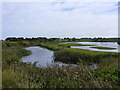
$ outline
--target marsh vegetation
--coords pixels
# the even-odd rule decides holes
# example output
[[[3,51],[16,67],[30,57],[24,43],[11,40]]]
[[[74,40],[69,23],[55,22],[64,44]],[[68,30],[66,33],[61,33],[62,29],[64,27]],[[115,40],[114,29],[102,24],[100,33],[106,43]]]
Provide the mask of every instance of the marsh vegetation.
[[[112,50],[110,49],[115,49],[117,48],[105,47],[90,47],[92,48],[101,49],[105,49]]]
[[[120,71],[118,64],[118,59],[120,58],[119,53],[113,52],[103,52],[86,50],[80,49],[71,48],[69,47],[74,44],[69,44],[60,43],[57,41],[33,41],[25,40],[27,41],[20,40],[22,41],[2,41],[2,52],[3,56],[2,60],[3,64],[2,72],[3,76],[2,80],[3,88],[118,88],[119,86],[119,78],[118,73],[119,75]],[[54,55],[55,61],[59,61],[61,62],[68,63],[77,64],[77,66],[70,66],[72,65],[64,66],[50,66],[45,68],[41,67],[42,68],[36,67],[36,63],[30,64],[32,63],[27,63],[20,61],[23,56],[29,55],[33,52],[28,51],[23,48],[31,46],[40,46],[54,51]],[[98,65],[99,66],[97,69],[93,70],[86,67],[88,65],[94,64],[93,63]],[[81,47],[81,44],[75,44],[73,45],[80,45]]]

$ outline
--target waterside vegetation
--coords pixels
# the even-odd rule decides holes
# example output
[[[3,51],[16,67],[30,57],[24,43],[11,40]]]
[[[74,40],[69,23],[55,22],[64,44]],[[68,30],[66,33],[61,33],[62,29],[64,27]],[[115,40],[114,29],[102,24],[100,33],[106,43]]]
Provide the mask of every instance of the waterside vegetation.
[[[92,48],[101,49],[105,49],[109,50],[113,49],[117,49],[117,48],[105,47],[90,47]]]
[[[2,59],[3,65],[2,72],[3,76],[2,80],[3,88],[119,88],[119,76],[120,70],[118,64],[118,59],[120,59],[119,53],[103,52],[96,51],[92,51],[80,49],[74,49],[69,47],[73,45],[81,46],[81,44],[68,43],[64,44],[65,43],[60,43],[57,41],[31,41],[27,40],[15,41],[10,41],[6,40],[8,41],[2,41]],[[65,66],[51,66],[47,68],[42,68],[36,67],[35,62],[34,64],[22,62],[20,57],[25,56],[30,54],[33,53],[24,49],[24,48],[30,46],[40,46],[54,51],[54,56],[56,61],[60,61],[66,63],[73,63],[78,65],[76,66],[69,66],[71,65]],[[98,65],[98,68],[94,70],[88,68],[88,65],[94,64],[93,63]]]

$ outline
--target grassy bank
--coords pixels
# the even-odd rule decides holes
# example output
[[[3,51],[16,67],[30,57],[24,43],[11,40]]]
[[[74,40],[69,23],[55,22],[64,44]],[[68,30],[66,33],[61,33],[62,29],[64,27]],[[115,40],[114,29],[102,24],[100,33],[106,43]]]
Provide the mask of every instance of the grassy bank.
[[[60,46],[93,46],[95,45],[86,44],[74,43],[59,43]]]
[[[92,47],[90,48],[102,49],[107,49],[108,50],[115,49],[117,48],[105,47]]]
[[[53,51],[57,51],[63,49],[70,48],[70,46],[95,46],[93,45],[85,44],[71,43],[67,43],[53,42],[48,42],[44,43],[40,43],[39,47],[40,46],[46,48]]]
[[[119,83],[118,74],[120,71],[118,68],[118,55],[115,53],[96,52],[92,51],[76,49],[72,49],[66,46],[62,45],[62,46],[58,43],[49,42],[49,43],[29,42],[13,42],[3,42],[3,52],[2,50],[3,57],[2,62],[3,60],[3,68],[2,72],[3,76],[2,80],[3,88],[117,88],[119,87]],[[28,55],[32,52],[24,50],[23,48],[31,45],[39,45],[46,48],[53,50],[54,50],[56,55],[64,57],[64,58],[59,57],[61,62],[61,59],[70,63],[78,63],[78,66],[72,67],[74,66],[61,66],[63,67],[55,66],[47,68],[39,68],[34,65],[36,64],[29,64],[21,62],[20,59],[23,56]],[[84,60],[94,60],[95,56],[96,58],[97,62],[98,61],[97,59],[102,58],[101,61],[102,62],[99,62],[99,66],[97,70],[91,70],[86,68],[87,62],[86,64]],[[102,57],[100,56],[103,55]],[[77,59],[80,58],[79,60]]]

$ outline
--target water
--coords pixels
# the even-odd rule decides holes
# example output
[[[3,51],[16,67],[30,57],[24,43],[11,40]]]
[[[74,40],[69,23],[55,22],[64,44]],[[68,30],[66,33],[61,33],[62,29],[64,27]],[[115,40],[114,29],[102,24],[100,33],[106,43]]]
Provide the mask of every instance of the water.
[[[93,65],[89,66],[92,70],[94,70],[98,68],[97,64],[91,64]]]
[[[66,66],[69,65],[61,62],[55,62],[54,59],[53,55],[53,51],[47,50],[49,49],[42,48],[38,46],[31,46],[33,47],[28,47],[24,49],[29,50],[33,53],[31,55],[25,56],[20,59],[24,62],[30,63],[34,64],[32,63],[37,62],[36,66],[41,67],[47,67],[53,65],[51,66],[57,65],[62,66],[62,65]],[[73,65],[75,64],[70,64]]]
[[[99,51],[110,52],[120,52],[119,48],[120,50],[120,45],[117,44],[117,42],[75,42],[77,43],[84,44],[95,45],[95,48],[97,46],[102,47],[106,47],[117,48],[115,49],[106,49],[108,50],[104,49],[100,49],[92,48],[90,48],[94,46],[71,46],[71,48],[75,48],[84,49],[95,51]]]
[[[39,67],[46,67],[52,65],[57,65],[62,66],[62,65],[66,66],[68,65],[77,66],[74,64],[67,64],[60,62],[55,62],[53,56],[53,51],[47,50],[49,49],[42,48],[38,46],[34,46],[30,47],[27,47],[26,50],[28,50],[32,51],[32,54],[27,56],[22,57],[21,61],[22,60],[24,62],[29,62],[31,63],[38,62],[37,65]],[[114,52],[118,52],[118,50],[119,47],[120,49],[120,45],[118,46],[118,44],[114,42],[103,42],[105,43],[101,42],[103,43],[99,42],[75,42],[78,43],[85,44],[89,44],[93,45],[98,46],[108,47],[117,48],[117,49],[113,50],[105,50],[90,48],[92,46],[71,46],[71,48],[77,48],[91,50],[95,51],[99,51]],[[94,64],[90,66],[91,69],[95,69],[97,68],[96,64]]]
[[[31,46],[33,47],[29,47],[25,49],[28,50],[32,51],[32,54],[27,56],[22,57],[21,61],[22,60],[24,62],[32,62],[30,63],[38,62],[37,65],[37,66],[42,67],[46,67],[50,65],[54,62],[53,55],[53,51],[48,50],[37,46]]]

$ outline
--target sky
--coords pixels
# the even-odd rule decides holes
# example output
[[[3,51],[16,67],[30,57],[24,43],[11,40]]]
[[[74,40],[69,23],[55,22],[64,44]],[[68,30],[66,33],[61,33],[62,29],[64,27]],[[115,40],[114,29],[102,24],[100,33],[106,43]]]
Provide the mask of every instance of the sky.
[[[49,2],[3,2],[2,5],[2,39],[4,39],[8,37],[46,37],[50,38],[59,37],[61,38],[66,37],[75,37],[79,38],[86,37],[117,37],[118,35],[118,3],[116,2],[108,2],[111,0],[107,0],[107,2],[76,2],[68,2],[64,0],[63,0],[60,2],[55,1]]]

